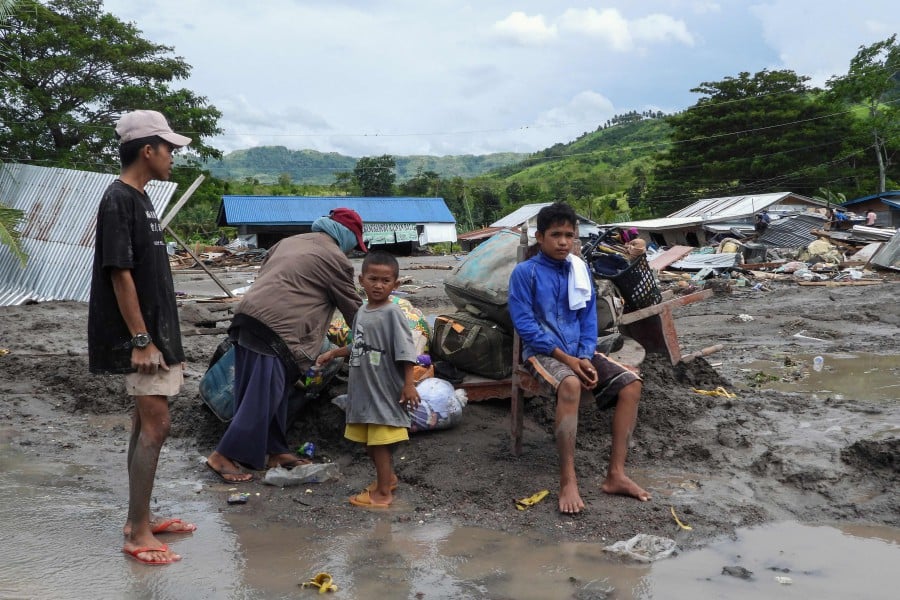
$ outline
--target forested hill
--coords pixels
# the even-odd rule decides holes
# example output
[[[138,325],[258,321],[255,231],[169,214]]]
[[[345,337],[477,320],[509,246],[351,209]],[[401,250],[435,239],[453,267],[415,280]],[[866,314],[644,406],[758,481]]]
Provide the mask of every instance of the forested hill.
[[[213,176],[227,180],[242,181],[248,178],[264,183],[274,183],[286,173],[294,184],[330,185],[335,182],[335,173],[352,172],[359,158],[333,153],[323,153],[312,150],[292,150],[279,146],[263,146],[249,149],[239,150],[227,154],[220,160],[211,160],[205,165]],[[528,155],[513,153],[497,153],[488,155],[430,156],[395,156],[397,181],[402,182],[414,176],[418,170],[434,172],[446,179],[454,177],[471,178],[520,161]]]

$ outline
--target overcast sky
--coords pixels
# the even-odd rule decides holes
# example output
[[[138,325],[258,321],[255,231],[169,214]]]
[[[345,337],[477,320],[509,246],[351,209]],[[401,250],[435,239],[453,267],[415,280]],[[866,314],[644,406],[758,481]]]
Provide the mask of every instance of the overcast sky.
[[[688,90],[702,82],[765,69],[790,68],[821,86],[829,76],[845,73],[859,46],[882,40],[900,30],[898,0],[613,0],[605,1],[559,0],[256,0],[104,0],[104,9],[137,26],[148,40],[170,46],[194,68],[190,80],[175,83],[204,96],[224,114],[220,123],[225,132],[212,143],[225,152],[267,144],[339,152],[350,156],[478,154],[502,151],[528,152],[570,141],[616,114],[634,110],[676,111],[692,104],[699,98]]]

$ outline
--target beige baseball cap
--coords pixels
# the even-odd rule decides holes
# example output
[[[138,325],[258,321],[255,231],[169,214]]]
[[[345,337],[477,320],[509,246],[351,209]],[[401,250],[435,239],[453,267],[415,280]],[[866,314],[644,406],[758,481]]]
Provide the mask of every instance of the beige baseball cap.
[[[159,112],[151,110],[137,110],[125,114],[119,119],[115,130],[118,136],[120,145],[137,139],[154,136],[158,136],[177,147],[187,146],[192,140],[188,137],[177,134],[172,130],[164,116]]]

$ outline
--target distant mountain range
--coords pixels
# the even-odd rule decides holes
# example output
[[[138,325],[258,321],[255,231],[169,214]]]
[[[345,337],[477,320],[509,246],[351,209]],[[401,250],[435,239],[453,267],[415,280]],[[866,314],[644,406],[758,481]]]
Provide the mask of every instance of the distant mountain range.
[[[353,171],[358,158],[335,153],[324,153],[312,150],[293,150],[280,146],[263,146],[229,152],[220,160],[209,160],[205,165],[212,175],[221,179],[242,181],[248,178],[264,183],[276,183],[281,175],[287,174],[294,184],[328,185],[334,183],[336,173]],[[445,179],[454,177],[471,178],[520,162],[530,155],[515,153],[496,153],[485,155],[429,156],[394,156],[398,183],[406,181],[415,175],[418,170],[435,172]]]

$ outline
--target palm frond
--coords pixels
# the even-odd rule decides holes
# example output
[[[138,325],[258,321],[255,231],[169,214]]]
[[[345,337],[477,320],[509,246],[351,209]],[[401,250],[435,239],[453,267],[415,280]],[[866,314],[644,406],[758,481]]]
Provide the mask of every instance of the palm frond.
[[[27,255],[22,248],[20,240],[21,234],[18,228],[24,221],[25,215],[22,210],[15,209],[0,205],[0,246],[7,246],[10,250],[19,260],[23,269],[27,263]]]

